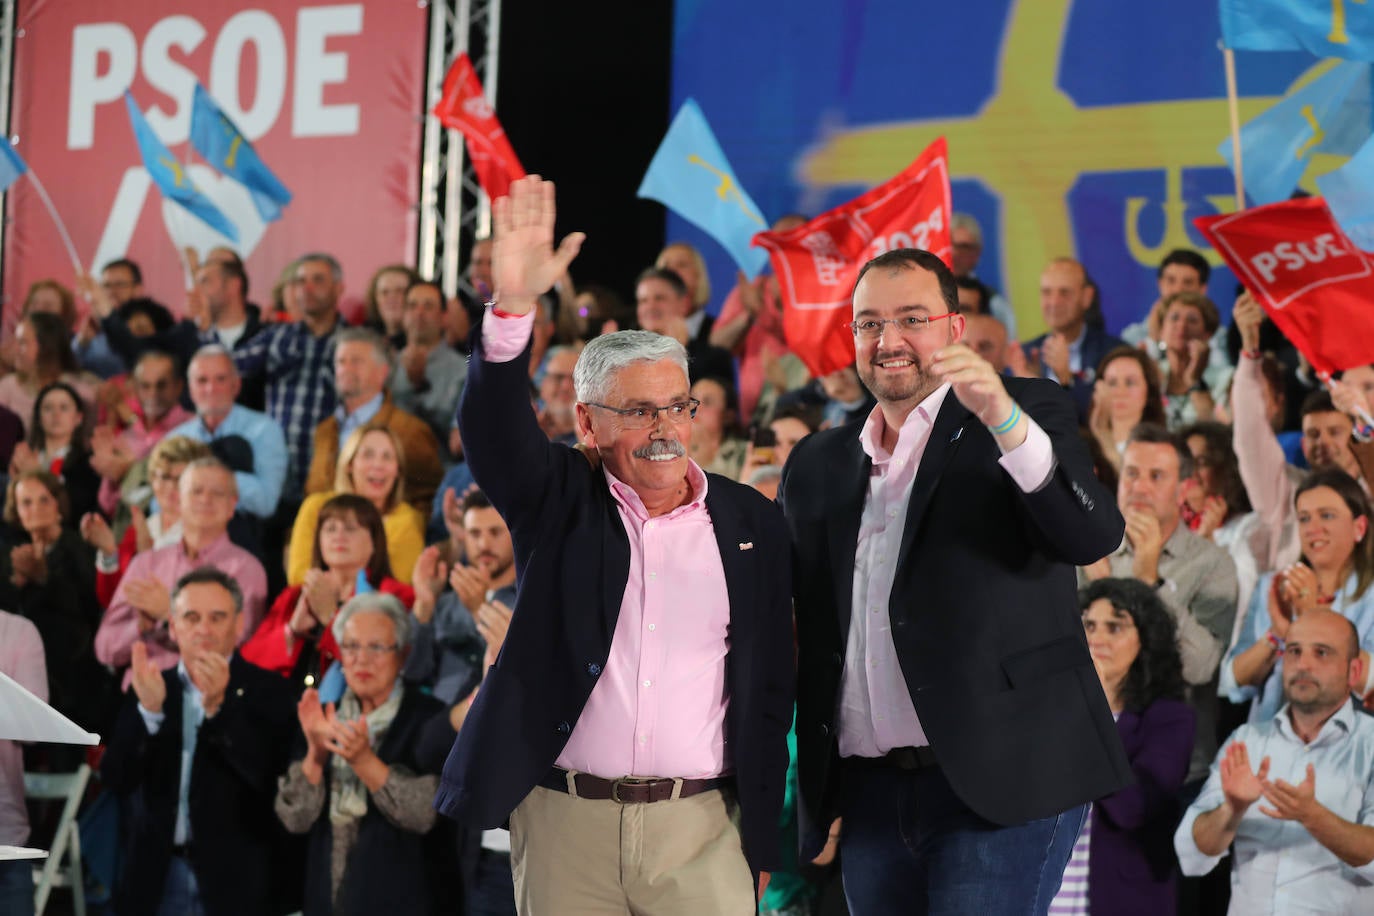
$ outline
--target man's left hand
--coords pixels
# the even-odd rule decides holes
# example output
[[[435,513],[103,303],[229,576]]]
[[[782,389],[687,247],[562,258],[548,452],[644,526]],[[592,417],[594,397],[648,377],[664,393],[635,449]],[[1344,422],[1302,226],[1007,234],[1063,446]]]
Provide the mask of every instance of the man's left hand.
[[[188,674],[192,682],[202,694],[202,705],[207,716],[213,716],[219,709],[223,702],[229,679],[229,664],[225,658],[213,652],[203,652],[188,658],[183,655]]]
[[[1133,556],[1133,575],[1139,580],[1153,586],[1158,580],[1158,563],[1165,540],[1158,520],[1152,513],[1140,510],[1129,510],[1125,515],[1127,537],[1131,544]]]
[[[1276,819],[1296,821],[1306,826],[1322,807],[1315,799],[1315,770],[1313,765],[1308,763],[1306,773],[1306,777],[1302,783],[1293,785],[1282,780],[1262,781],[1262,794],[1270,806],[1261,806],[1259,810],[1263,813]]]

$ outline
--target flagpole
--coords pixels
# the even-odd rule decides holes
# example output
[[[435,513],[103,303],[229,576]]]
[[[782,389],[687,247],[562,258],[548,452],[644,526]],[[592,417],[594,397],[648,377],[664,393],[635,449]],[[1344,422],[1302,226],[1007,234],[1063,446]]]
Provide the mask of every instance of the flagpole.
[[[84,269],[69,233],[54,204],[45,188],[31,167],[26,173],[54,222],[69,256],[78,275],[82,273]]]
[[[1236,212],[1246,209],[1245,200],[1241,138],[1236,71],[1234,53],[1232,49],[1223,47],[1223,52],[1228,101],[1228,110],[1230,125],[1236,194]]]

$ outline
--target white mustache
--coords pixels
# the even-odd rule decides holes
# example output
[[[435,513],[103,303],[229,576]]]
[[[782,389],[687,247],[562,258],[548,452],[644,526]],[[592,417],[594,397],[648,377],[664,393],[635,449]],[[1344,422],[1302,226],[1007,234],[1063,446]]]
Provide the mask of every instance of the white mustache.
[[[634,450],[632,454],[635,458],[648,459],[664,456],[668,456],[676,458],[684,457],[686,453],[685,447],[677,440],[664,439],[653,441]]]

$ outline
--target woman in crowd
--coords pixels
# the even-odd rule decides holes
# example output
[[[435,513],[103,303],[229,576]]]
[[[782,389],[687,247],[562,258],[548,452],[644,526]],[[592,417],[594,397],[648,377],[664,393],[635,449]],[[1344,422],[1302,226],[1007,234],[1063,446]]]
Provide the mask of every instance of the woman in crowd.
[[[1136,348],[1124,346],[1111,350],[1098,366],[1090,416],[1089,427],[1114,469],[1119,470],[1127,439],[1131,431],[1141,422],[1164,424],[1165,419],[1158,368],[1150,358]]]
[[[1353,622],[1359,635],[1366,672],[1370,672],[1370,647],[1374,645],[1374,539],[1370,534],[1370,504],[1358,482],[1340,470],[1328,469],[1310,473],[1298,488],[1295,501],[1301,553],[1300,561],[1291,567],[1261,576],[1254,590],[1235,644],[1221,665],[1220,691],[1236,703],[1252,700],[1249,722],[1266,721],[1274,716],[1282,704],[1282,650],[1292,618],[1321,607],[1340,613]],[[1359,694],[1370,693],[1369,677]]]
[[[305,883],[305,916],[384,913],[432,914],[456,912],[461,908],[456,839],[450,824],[435,814],[433,800],[444,761],[455,737],[447,706],[407,685],[398,677],[410,647],[413,623],[405,608],[394,596],[371,593],[354,597],[339,612],[331,628],[341,652],[346,689],[336,711],[331,703],[322,709],[317,691],[307,689],[299,702],[298,713],[306,748],[281,781],[276,800],[277,815],[290,832],[309,835]]]
[[[691,396],[700,402],[693,422],[690,449],[691,458],[704,470],[737,479],[745,458],[746,442],[738,429],[736,400],[733,387],[720,379],[706,377],[698,380],[690,389]]]
[[[333,662],[340,658],[338,646],[329,628],[340,606],[360,591],[373,590],[398,596],[408,608],[414,601],[414,590],[393,578],[382,517],[373,502],[360,494],[343,493],[330,496],[319,509],[314,532],[311,562],[301,584],[290,586],[279,595],[260,626],[242,649],[243,658],[261,667],[277,672],[304,686],[314,686]]]
[[[405,346],[406,336],[402,323],[406,291],[412,283],[420,279],[417,273],[405,265],[395,264],[382,267],[375,272],[370,280],[365,298],[366,313],[364,325],[382,334],[398,352]]]
[[[103,731],[113,708],[112,680],[94,655],[94,638],[103,613],[96,599],[92,550],[65,523],[69,516],[67,494],[60,480],[47,469],[31,469],[17,473],[8,483],[3,520],[17,531],[17,545],[0,553],[0,607],[33,620],[42,638],[49,681],[49,703],[88,730]]]
[[[87,405],[72,386],[64,382],[55,382],[47,385],[38,393],[29,422],[26,441],[15,447],[10,464],[10,474],[41,468],[49,471],[62,481],[68,496],[70,513],[67,517],[72,527],[87,514],[97,510],[100,478],[91,466],[91,454],[87,429]]]
[[[1236,567],[1239,588],[1237,608],[1246,607],[1258,577],[1258,561],[1250,539],[1259,536],[1255,529],[1259,518],[1254,514],[1241,477],[1230,428],[1217,422],[1204,421],[1187,426],[1179,433],[1194,459],[1194,476],[1184,483],[1182,518],[1193,532],[1212,541],[1229,552]],[[1237,615],[1237,633],[1241,615]]]
[[[1089,913],[1119,916],[1166,916],[1176,911],[1176,863],[1171,839],[1179,816],[1177,797],[1186,777],[1194,741],[1195,715],[1183,699],[1184,685],[1173,620],[1151,587],[1135,580],[1106,578],[1091,583],[1080,592],[1079,602],[1090,651],[1135,778],[1134,784],[1093,803],[1068,864],[1061,889],[1048,910],[1052,913]]]
[[[80,372],[71,346],[70,336],[60,317],[46,312],[33,312],[21,318],[15,329],[15,372],[0,378],[0,405],[8,408],[28,423],[33,414],[33,408],[39,392],[52,383],[62,381],[70,384],[85,404],[95,404],[94,397],[99,380],[87,373]]]
[[[1211,300],[1198,291],[1182,291],[1166,297],[1162,304],[1163,314],[1161,337],[1162,354],[1160,367],[1168,428],[1175,430],[1192,423],[1213,418],[1215,406],[1214,392],[1224,392],[1230,374],[1228,366],[1210,364],[1213,357],[1210,341],[1220,324],[1219,312]]]
[[[703,257],[695,247],[685,242],[675,242],[666,246],[659,254],[655,262],[656,267],[674,271],[683,281],[694,311],[705,308],[711,298],[711,290],[709,277]]]
[[[112,600],[125,571],[136,554],[177,543],[182,537],[179,498],[179,480],[186,466],[192,462],[212,455],[209,446],[184,436],[168,436],[155,446],[147,461],[148,488],[157,510],[148,516],[138,502],[129,500],[130,522],[118,543],[108,523],[99,513],[91,512],[81,518],[81,535],[96,551],[96,588],[101,605],[107,607]]]
[[[390,428],[379,424],[369,424],[354,431],[344,443],[337,465],[333,491],[309,495],[303,502],[294,523],[288,554],[287,583],[293,585],[302,583],[310,566],[317,519],[321,508],[330,498],[340,493],[358,494],[369,500],[381,515],[386,532],[386,548],[394,575],[408,585],[416,561],[424,547],[425,518],[404,499],[404,454],[401,443]]]

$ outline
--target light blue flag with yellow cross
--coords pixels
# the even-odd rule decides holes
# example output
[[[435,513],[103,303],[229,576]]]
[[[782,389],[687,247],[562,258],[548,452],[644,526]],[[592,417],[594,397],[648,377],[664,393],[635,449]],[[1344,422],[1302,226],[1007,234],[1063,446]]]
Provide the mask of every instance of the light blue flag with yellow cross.
[[[1370,65],[1362,62],[1342,62],[1312,82],[1286,97],[1242,127],[1241,140],[1246,191],[1255,202],[1262,205],[1288,199],[1300,181],[1314,153],[1320,152],[1347,156],[1353,154],[1370,135],[1371,125]],[[1234,170],[1232,142],[1228,137],[1217,150]]]
[[[759,209],[740,185],[716,138],[696,102],[689,98],[679,110],[653,158],[637,192],[639,197],[657,200],[710,235],[722,245],[748,277],[755,277],[768,262],[767,251],[750,245],[753,234],[769,228]]]
[[[1231,49],[1267,51],[1306,50],[1320,58],[1338,57],[1355,60],[1374,61],[1374,0],[1219,0],[1219,11],[1224,46]]]
[[[292,200],[291,193],[265,164],[238,128],[222,111],[203,87],[197,82],[194,93],[191,119],[190,140],[195,149],[218,171],[243,185],[249,192],[255,206],[264,221],[268,222],[281,218],[283,207]]]
[[[5,191],[28,170],[27,164],[6,138],[0,137],[0,194]]]
[[[164,196],[178,204],[232,241],[238,243],[239,237],[236,225],[195,186],[185,168],[171,153],[153,131],[130,93],[126,91],[124,95],[132,129],[147,171]]]

